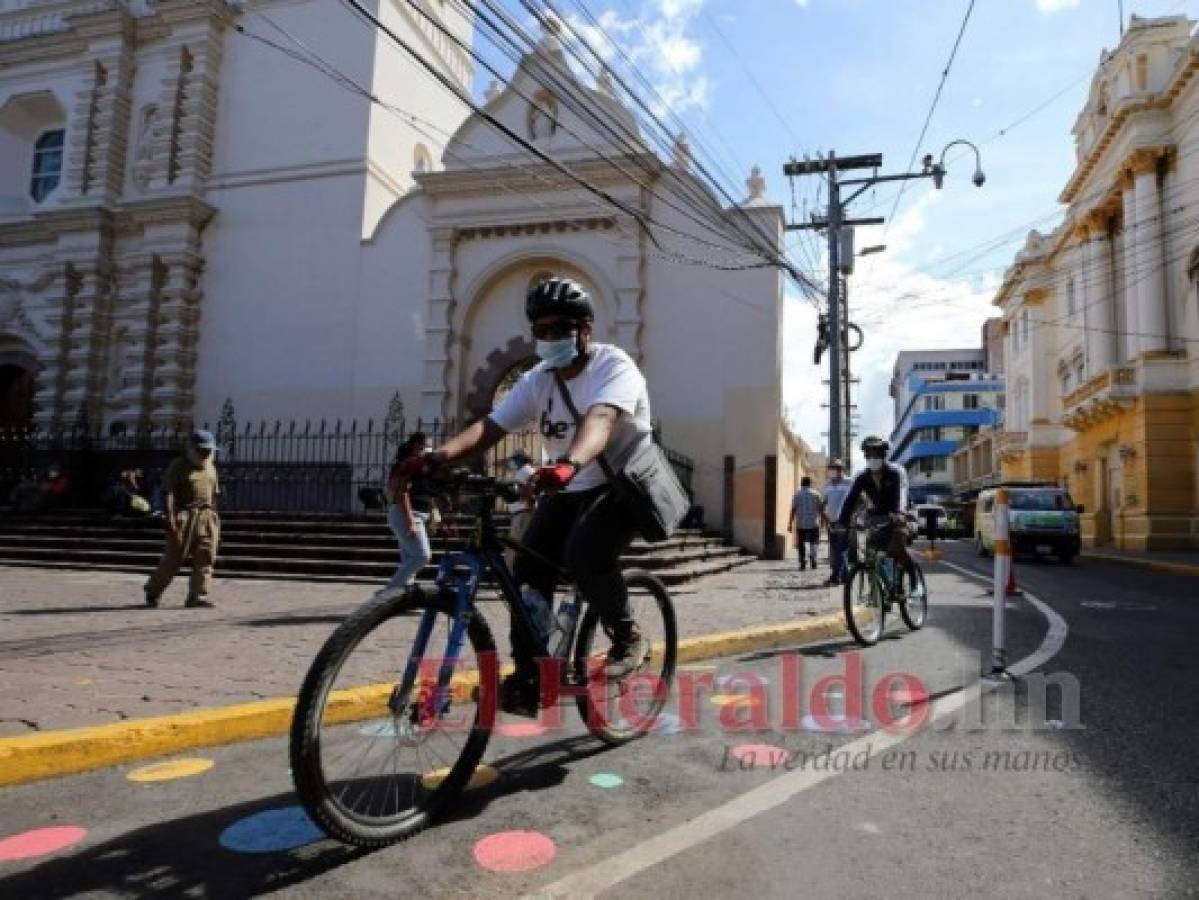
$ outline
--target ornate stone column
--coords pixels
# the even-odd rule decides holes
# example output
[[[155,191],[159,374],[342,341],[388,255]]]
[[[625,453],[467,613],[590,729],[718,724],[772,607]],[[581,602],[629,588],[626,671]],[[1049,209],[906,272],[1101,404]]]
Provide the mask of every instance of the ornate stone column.
[[[1049,397],[1053,386],[1050,381],[1048,348],[1050,339],[1049,329],[1044,323],[1043,309],[1047,296],[1045,288],[1034,288],[1027,291],[1024,298],[1024,304],[1029,313],[1029,348],[1031,404],[1029,410],[1029,431],[1033,423],[1048,421]]]
[[[1139,353],[1169,349],[1169,345],[1165,290],[1162,218],[1163,214],[1158,181],[1159,154],[1146,151],[1134,155],[1131,166],[1135,184],[1136,242],[1136,276],[1138,296],[1138,315],[1129,322],[1134,324],[1129,330],[1139,332],[1136,344]]]
[[[1104,212],[1096,211],[1087,215],[1080,230],[1084,243],[1082,286],[1086,333],[1087,378],[1092,378],[1115,364],[1115,327],[1113,285],[1111,280],[1112,260],[1112,243],[1110,239],[1108,218]]]
[[[641,339],[645,265],[644,240],[641,229],[630,218],[624,217],[620,223],[619,233],[627,235],[628,247],[618,258],[615,278],[616,308],[614,323],[614,341],[640,365],[642,361],[643,351]]]
[[[429,297],[426,311],[424,373],[420,416],[423,420],[437,419],[444,420],[450,416],[451,380],[453,369],[453,354],[452,350],[454,297],[453,293],[456,235],[452,228],[436,228],[431,230],[432,253],[429,281]]]
[[[157,308],[154,348],[155,359],[149,396],[149,423],[155,427],[186,427],[190,424],[194,397],[195,369],[201,295],[199,282],[204,260],[197,254],[185,251],[163,258],[157,276],[161,284]]]
[[[1137,226],[1136,184],[1132,175],[1127,172],[1121,178],[1123,217],[1123,237],[1122,244],[1123,272],[1124,336],[1117,346],[1121,347],[1120,362],[1135,357],[1139,350],[1139,340],[1135,333],[1139,331],[1140,311],[1140,293],[1138,287],[1139,271],[1137,249],[1141,238]]]

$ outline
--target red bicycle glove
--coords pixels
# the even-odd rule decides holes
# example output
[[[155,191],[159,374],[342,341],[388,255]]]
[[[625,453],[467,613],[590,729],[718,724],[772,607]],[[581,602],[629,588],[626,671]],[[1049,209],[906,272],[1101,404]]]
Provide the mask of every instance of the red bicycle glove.
[[[532,478],[533,487],[537,490],[546,490],[553,491],[560,490],[569,484],[569,483],[577,473],[577,468],[572,463],[560,462],[552,465],[539,468]]]

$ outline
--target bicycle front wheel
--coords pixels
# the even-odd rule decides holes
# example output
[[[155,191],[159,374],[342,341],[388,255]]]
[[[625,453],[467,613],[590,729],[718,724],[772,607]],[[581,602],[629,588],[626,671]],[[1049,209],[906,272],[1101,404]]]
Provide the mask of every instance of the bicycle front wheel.
[[[576,699],[579,711],[592,734],[611,746],[626,743],[650,732],[669,697],[677,659],[677,629],[674,609],[669,593],[661,580],[646,571],[636,570],[624,573],[632,615],[642,635],[651,642],[651,654],[642,667],[626,678],[609,682],[603,673],[611,640],[600,621],[599,612],[594,603],[590,603],[579,627],[572,670],[576,682],[586,682],[587,690]]]
[[[431,597],[415,588],[400,598],[368,602],[341,624],[324,645],[309,670],[298,699],[291,730],[290,759],[297,793],[311,817],[332,837],[360,847],[376,848],[404,839],[427,825],[469,783],[490,734],[479,710],[494,707],[492,679],[486,678],[495,660],[494,642],[485,620],[475,611],[467,617],[464,642],[445,687],[438,687],[454,627],[454,596],[446,593]]]
[[[928,610],[928,592],[922,571],[913,559],[912,561],[914,576],[903,573],[904,598],[900,605],[900,613],[906,625],[912,630],[919,630],[926,622]]]
[[[854,567],[845,584],[843,596],[844,611],[848,628],[855,640],[865,646],[874,645],[882,635],[885,618],[885,612],[880,581],[872,570],[862,565]]]

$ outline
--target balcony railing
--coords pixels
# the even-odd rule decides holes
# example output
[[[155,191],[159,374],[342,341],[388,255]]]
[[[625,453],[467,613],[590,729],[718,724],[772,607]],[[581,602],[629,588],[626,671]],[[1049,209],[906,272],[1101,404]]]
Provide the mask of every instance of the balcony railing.
[[[1116,366],[1102,372],[1062,398],[1064,425],[1075,430],[1082,430],[1113,416],[1128,405],[1138,392],[1138,377],[1136,366]]]

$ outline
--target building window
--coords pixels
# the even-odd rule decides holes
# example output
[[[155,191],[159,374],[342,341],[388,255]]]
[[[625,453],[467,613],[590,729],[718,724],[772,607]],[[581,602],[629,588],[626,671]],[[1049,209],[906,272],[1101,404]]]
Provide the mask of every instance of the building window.
[[[1077,310],[1076,303],[1076,291],[1074,279],[1070,279],[1067,284],[1067,312],[1070,317],[1074,316]]]
[[[1144,54],[1140,54],[1136,59],[1135,79],[1137,91],[1146,91],[1148,88],[1148,57]]]
[[[924,397],[924,407],[925,411],[944,410],[944,397],[939,395],[932,395]]]
[[[1026,346],[1029,339],[1029,313],[1027,309],[1021,310],[1020,325],[1020,341],[1021,345]]]
[[[62,128],[43,132],[35,143],[30,190],[30,194],[35,202],[40,203],[59,185],[62,169],[65,132]]]
[[[979,403],[980,397],[976,394],[965,394],[963,397],[963,408],[972,410],[979,408]]]

